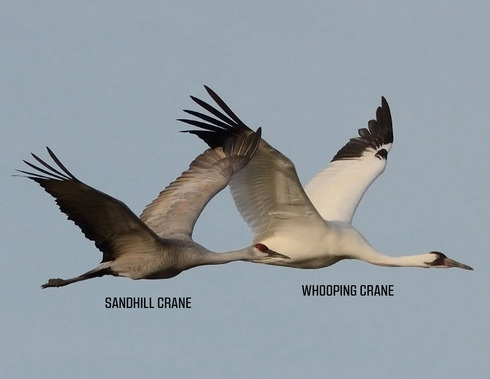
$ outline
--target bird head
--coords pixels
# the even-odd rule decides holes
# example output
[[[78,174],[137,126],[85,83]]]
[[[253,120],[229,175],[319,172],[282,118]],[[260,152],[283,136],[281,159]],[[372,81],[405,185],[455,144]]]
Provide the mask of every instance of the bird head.
[[[254,255],[254,262],[264,262],[270,260],[284,259],[288,260],[291,258],[287,256],[276,252],[270,249],[265,245],[261,243],[256,243],[256,244],[252,246]]]
[[[427,254],[429,259],[426,261],[427,267],[446,268],[455,267],[468,270],[473,270],[473,268],[469,266],[456,261],[449,258],[444,254],[437,251],[433,251]]]

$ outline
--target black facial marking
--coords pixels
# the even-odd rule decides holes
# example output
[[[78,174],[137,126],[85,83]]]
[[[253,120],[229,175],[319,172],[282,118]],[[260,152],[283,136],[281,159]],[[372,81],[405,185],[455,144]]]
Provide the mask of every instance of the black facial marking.
[[[432,266],[442,266],[444,265],[444,261],[447,257],[446,255],[440,252],[430,252],[435,255],[436,255],[436,259],[433,262],[429,263],[428,264]]]

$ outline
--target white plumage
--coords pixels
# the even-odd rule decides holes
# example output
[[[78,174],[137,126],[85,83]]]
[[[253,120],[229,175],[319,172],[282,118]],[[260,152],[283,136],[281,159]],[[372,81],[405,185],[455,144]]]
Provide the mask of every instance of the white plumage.
[[[359,137],[352,138],[334,157],[329,166],[321,172],[303,189],[292,162],[262,139],[256,152],[246,167],[232,177],[229,185],[237,208],[254,233],[253,243],[265,244],[269,249],[285,255],[291,259],[275,258],[262,263],[300,268],[317,268],[329,266],[343,259],[357,259],[382,266],[446,267],[473,268],[448,258],[444,254],[434,251],[423,254],[398,257],[385,255],[373,248],[351,224],[352,218],[358,204],[368,187],[384,170],[388,153],[393,143],[392,119],[388,104],[384,98],[376,113],[376,120],[369,121],[368,128],[359,129]],[[210,147],[219,147],[231,136],[253,133],[251,129],[243,123],[215,92],[205,86],[208,93],[224,112],[195,97],[190,97],[213,116],[190,110],[184,111],[199,119],[180,119],[185,122],[201,129],[185,131],[201,137]]]
[[[360,137],[352,138],[335,156],[327,167],[313,178],[305,187],[306,194],[320,214],[326,220],[336,220],[351,223],[353,216],[362,197],[369,187],[379,175],[383,173],[387,162],[387,156],[393,144],[393,131],[390,111],[386,100],[382,97],[382,105],[377,111],[377,119],[368,121],[368,129],[359,129]]]

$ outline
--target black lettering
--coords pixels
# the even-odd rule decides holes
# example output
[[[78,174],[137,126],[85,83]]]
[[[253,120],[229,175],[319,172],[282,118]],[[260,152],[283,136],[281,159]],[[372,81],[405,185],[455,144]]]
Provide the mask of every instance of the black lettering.
[[[157,300],[157,304],[158,308],[167,308],[171,309],[176,308],[191,308],[191,297],[159,297]]]
[[[312,295],[314,296],[318,296],[319,294],[319,287],[320,286],[317,285],[313,286]]]
[[[302,288],[303,296],[311,296],[311,285],[302,285]]]
[[[360,290],[360,295],[363,296],[394,296],[394,285],[361,285]]]
[[[329,296],[327,297],[336,296],[357,296],[357,285],[336,285],[338,284],[333,285],[329,284],[330,285],[302,285],[302,292],[303,296]]]

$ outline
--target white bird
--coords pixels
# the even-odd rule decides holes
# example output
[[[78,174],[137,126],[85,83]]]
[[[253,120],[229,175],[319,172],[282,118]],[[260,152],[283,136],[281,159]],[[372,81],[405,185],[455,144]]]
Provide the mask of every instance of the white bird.
[[[400,256],[388,256],[373,248],[361,234],[351,224],[353,215],[364,193],[371,184],[384,170],[388,154],[393,142],[392,120],[388,104],[384,98],[376,113],[376,120],[369,121],[368,128],[359,129],[359,137],[352,138],[334,157],[329,166],[313,178],[304,190],[299,180],[293,163],[286,157],[262,139],[254,156],[245,168],[231,178],[230,187],[237,208],[254,233],[253,242],[265,245],[272,250],[285,255],[291,259],[276,258],[263,263],[299,268],[311,269],[329,266],[343,259],[359,259],[379,266],[446,267],[455,267],[472,270],[469,266],[455,261],[436,251],[418,255]],[[198,130],[184,130],[200,137],[211,147],[220,147],[227,138],[253,132],[234,113],[215,92],[205,86],[208,93],[226,114],[197,98],[190,96],[199,105],[209,112],[212,116],[189,110],[184,111],[199,119],[179,119],[184,122],[202,128]]]
[[[222,264],[238,260],[249,261],[266,261],[280,255],[267,249],[264,245],[258,244],[239,250],[221,253],[214,253],[193,241],[191,237],[196,220],[207,203],[221,190],[227,185],[232,175],[246,165],[256,150],[260,139],[260,129],[255,133],[233,137],[225,142],[224,146],[207,150],[196,158],[185,172],[161,192],[157,198],[147,206],[139,218],[122,202],[83,183],[70,173],[51,150],[47,148],[49,154],[58,167],[53,167],[32,153],[39,166],[23,161],[37,172],[17,170],[41,185],[56,201],[60,208],[103,253],[103,259],[99,266],[79,276],[68,279],[50,279],[42,288],[63,286],[76,282],[105,275],[128,277],[134,279],[164,279],[174,277],[183,271],[196,266]]]

